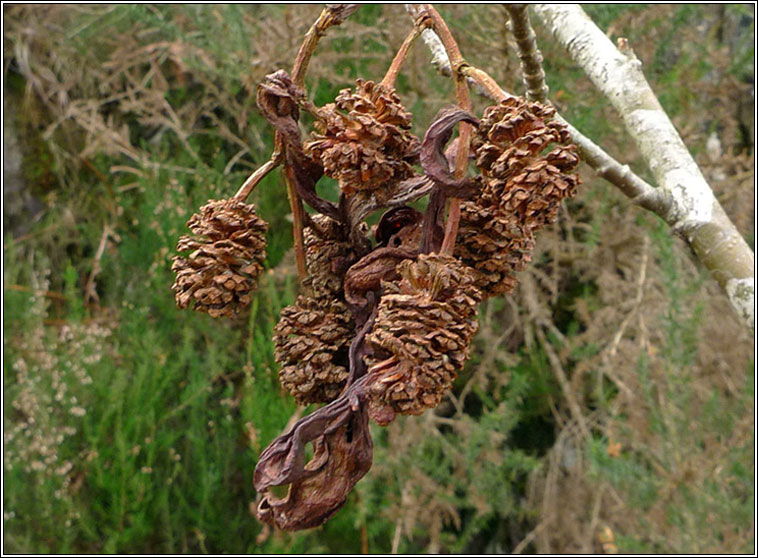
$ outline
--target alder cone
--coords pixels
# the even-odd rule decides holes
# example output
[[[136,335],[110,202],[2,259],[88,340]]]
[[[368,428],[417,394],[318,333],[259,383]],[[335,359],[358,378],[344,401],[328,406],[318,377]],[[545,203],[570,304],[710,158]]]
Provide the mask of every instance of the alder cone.
[[[508,212],[517,214],[523,224],[533,229],[555,220],[560,202],[563,198],[575,195],[579,180],[578,175],[569,173],[577,166],[579,160],[566,125],[554,120],[555,111],[553,107],[527,101],[522,98],[510,98],[485,110],[472,142],[477,166],[482,173],[485,185],[481,197],[482,205],[495,205]],[[548,152],[544,151],[552,144],[558,144]]]
[[[283,308],[280,319],[274,330],[275,359],[281,366],[279,377],[282,387],[292,395],[299,404],[329,402],[337,398],[345,385],[349,374],[348,365],[348,353],[354,327],[352,315],[344,303],[329,297],[317,298],[299,295],[294,305]]]
[[[555,220],[561,200],[576,194],[579,177],[571,172],[579,162],[575,145],[568,145],[570,135],[565,125],[552,119],[555,114],[553,107],[527,101],[521,98],[510,98],[486,109],[472,141],[477,166],[482,174],[484,186],[476,199],[462,202],[460,223],[455,255],[475,270],[476,283],[488,297],[512,292],[517,283],[514,273],[523,270],[530,261],[534,243],[534,231]]]
[[[177,251],[189,253],[184,256],[175,256],[171,269],[177,274],[173,287],[178,308],[188,308],[207,313],[213,317],[231,316],[250,304],[251,294],[262,271],[265,258],[267,223],[256,215],[254,206],[234,199],[210,200],[186,223],[194,235],[182,235],[177,244]]]
[[[438,405],[445,392],[450,389],[459,371],[469,357],[471,341],[477,329],[476,308],[481,296],[472,279],[470,269],[453,257],[435,254],[422,254],[416,261],[406,260],[398,265],[400,280],[384,283],[384,289],[373,328],[365,339],[374,354],[366,359],[369,370],[368,396],[370,417],[380,424],[388,424],[397,413],[417,415]]]
[[[534,236],[531,228],[523,224],[515,215],[504,212],[496,206],[485,206],[477,202],[465,201],[461,203],[461,217],[455,250],[455,256],[472,269],[472,275],[476,285],[486,296],[495,296],[512,292],[518,282],[513,273],[524,270],[530,261],[535,244]]]
[[[368,80],[358,79],[355,90],[343,89],[334,101],[321,109],[320,120],[315,123],[317,131],[304,147],[305,154],[323,167],[326,175],[338,180],[341,189],[347,196],[363,190],[375,190],[390,182],[400,181],[414,176],[413,164],[417,161],[420,148],[420,140],[410,132],[412,114],[404,108],[393,87]]]
[[[304,282],[315,298],[328,297],[342,299],[343,283],[345,272],[357,259],[353,246],[349,240],[346,228],[336,221],[324,215],[315,215],[311,218],[318,230],[311,227],[305,228],[304,233],[305,252],[308,275]]]

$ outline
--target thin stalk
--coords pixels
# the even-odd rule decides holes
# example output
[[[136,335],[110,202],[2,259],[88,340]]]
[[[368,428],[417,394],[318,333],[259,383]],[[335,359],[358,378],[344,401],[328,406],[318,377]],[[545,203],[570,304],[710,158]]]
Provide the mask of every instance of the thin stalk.
[[[301,199],[297,194],[293,176],[290,168],[286,166],[284,176],[290,206],[293,217],[293,244],[297,264],[298,274],[300,281],[304,280],[307,276],[307,269],[304,248],[303,219],[304,207]]]
[[[425,23],[425,19],[430,20],[427,24],[435,31],[440,38],[442,42],[449,60],[453,74],[457,73],[462,65],[467,65],[456,42],[448,28],[445,21],[433,6],[429,4],[422,4],[415,21],[420,23]]]
[[[422,30],[420,24],[415,24],[413,28],[404,41],[397,52],[381,83],[382,84],[388,86],[393,87],[400,69],[407,57],[411,45],[420,35]]]
[[[463,75],[469,78],[481,86],[487,96],[498,102],[505,100],[509,97],[492,77],[481,69],[471,66],[465,66],[460,70]]]
[[[460,50],[445,21],[433,6],[424,3],[421,8],[416,19],[417,25],[430,25],[440,38],[443,44],[452,68],[452,75],[456,85],[456,96],[460,108],[470,112],[472,108],[469,89],[465,77],[461,70],[468,66],[462,55]],[[453,254],[460,218],[460,198],[451,198],[448,211],[445,234],[440,253],[449,255]],[[461,122],[454,175],[457,179],[465,176],[469,155],[472,132],[472,125]]]
[[[262,179],[281,162],[281,151],[277,151],[275,150],[270,159],[250,175],[241,186],[233,198],[244,202]]]
[[[305,76],[310,60],[321,37],[323,37],[328,29],[333,26],[339,25],[360,6],[352,4],[329,4],[322,11],[317,19],[307,32],[301,45],[295,60],[291,74],[291,78],[296,86],[303,87]]]
[[[297,55],[290,74],[294,84],[299,87],[303,87],[308,66],[319,40],[330,26],[338,25],[358,7],[356,5],[332,4],[323,9],[319,16],[306,34]],[[303,230],[304,226],[305,212],[302,200],[297,194],[293,174],[290,169],[286,169],[284,175],[291,210],[293,217],[293,240],[299,279],[304,280],[307,275],[307,269],[305,255]],[[277,132],[275,138],[275,149],[283,150],[283,143],[281,134]]]
[[[286,165],[284,174],[287,191],[293,218],[293,242],[298,272],[298,276],[301,281],[307,277],[307,267],[306,263],[303,231],[304,227],[305,212],[302,201],[296,192],[295,183],[294,170],[290,165]]]
[[[451,198],[449,207],[445,233],[441,249],[441,254],[453,255],[460,220],[460,198]],[[465,176],[469,156],[470,144],[473,129],[470,124],[461,121],[460,126],[458,149],[456,153],[456,163],[454,173],[454,178],[461,179]],[[456,90],[459,104],[464,110],[471,111],[471,104],[469,90],[463,75],[456,73]]]

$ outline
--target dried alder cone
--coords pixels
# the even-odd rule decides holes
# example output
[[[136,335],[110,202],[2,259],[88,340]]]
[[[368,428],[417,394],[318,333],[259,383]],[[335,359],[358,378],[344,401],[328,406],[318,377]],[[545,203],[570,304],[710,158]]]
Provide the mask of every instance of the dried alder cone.
[[[355,90],[343,89],[333,103],[329,104],[319,111],[320,120],[315,124],[319,133],[313,133],[313,139],[305,144],[305,153],[324,168],[325,174],[337,180],[342,191],[348,196],[357,191],[378,189],[387,183],[404,180],[414,175],[413,165],[418,157],[420,142],[410,131],[412,116],[402,105],[393,87],[368,80],[358,79]]]
[[[258,496],[257,518],[286,531],[323,525],[344,503],[350,491],[371,467],[373,447],[368,419],[387,426],[398,414],[417,415],[438,405],[469,358],[477,327],[476,310],[482,298],[512,291],[516,284],[515,274],[529,263],[537,229],[555,220],[561,200],[575,194],[579,179],[572,172],[579,160],[565,127],[554,120],[555,109],[514,97],[486,109],[481,119],[457,106],[442,108],[421,141],[411,133],[412,114],[404,108],[391,83],[404,56],[396,57],[383,82],[358,79],[355,88],[341,91],[334,102],[318,109],[308,99],[297,62],[292,77],[282,70],[267,75],[256,91],[256,101],[264,117],[277,131],[278,158],[289,186],[297,235],[304,224],[302,244],[297,243],[299,270],[307,268],[299,297],[282,311],[273,336],[280,384],[300,404],[325,403],[274,440],[260,456],[253,479]],[[211,201],[187,222],[193,234],[181,237],[173,267],[177,305],[227,317],[248,304],[265,257],[266,225],[243,200]],[[316,183],[325,175],[338,180],[341,191],[337,204],[319,196]],[[317,117],[314,134],[304,142],[298,125],[301,108]],[[327,7],[320,25],[342,21],[354,6]],[[467,132],[451,142],[455,128],[462,123],[474,130],[470,152],[457,154],[468,145]],[[385,210],[370,240],[365,219],[377,210]],[[464,173],[465,155],[472,156],[479,173],[475,178]],[[428,194],[430,199],[423,214],[408,204]],[[300,64],[311,55],[306,49],[297,56]],[[301,211],[303,202],[315,211],[314,216]],[[445,220],[447,200],[456,200]],[[285,495],[273,487],[288,487]]]
[[[232,316],[248,305],[258,277],[262,273],[265,256],[267,224],[256,215],[254,205],[244,203],[233,198],[226,200],[211,200],[201,208],[199,214],[194,214],[187,223],[193,234],[182,236],[177,245],[177,251],[189,254],[174,257],[172,268],[177,278],[172,286],[179,308],[188,308],[207,313],[213,317]]]
[[[356,261],[357,257],[354,247],[348,239],[348,232],[345,227],[333,219],[322,215],[314,215],[312,219],[313,225],[306,228],[304,232],[305,253],[308,272],[308,276],[305,280],[305,286],[317,297],[323,297],[342,298],[342,293],[345,271]]]
[[[330,402],[336,398],[344,387],[348,376],[348,351],[354,328],[353,316],[343,301],[342,289],[345,270],[355,259],[351,244],[347,242],[344,227],[334,220],[322,215],[313,216],[313,225],[305,230],[305,246],[309,275],[303,282],[309,294],[298,297],[296,303],[283,309],[280,319],[274,330],[275,359],[281,366],[279,377],[282,387],[294,397],[300,405]]]
[[[337,397],[345,385],[348,375],[348,351],[354,327],[351,313],[343,302],[323,297],[299,296],[295,304],[284,308],[274,331],[275,360],[281,365],[279,376],[281,385],[302,405],[332,401]]]
[[[482,173],[484,187],[475,200],[463,202],[461,206],[461,219],[455,255],[478,272],[477,283],[488,296],[511,292],[517,283],[513,273],[524,269],[531,260],[531,253],[534,247],[534,232],[542,226],[555,220],[561,200],[574,195],[580,178],[572,172],[579,160],[565,125],[553,120],[555,108],[519,98],[510,98],[485,110],[472,143],[477,167]],[[558,144],[546,152],[552,144]]]
[[[387,424],[393,420],[396,413],[417,415],[438,405],[442,397],[450,388],[469,356],[471,341],[477,329],[476,307],[481,298],[480,292],[474,285],[469,269],[453,257],[436,254],[424,254],[415,261],[406,260],[398,265],[400,280],[386,283],[373,329],[366,338],[368,346],[373,349],[373,355],[366,360],[369,365],[369,416],[380,424]]]
[[[570,135],[565,125],[552,119],[556,110],[551,106],[527,101],[522,98],[510,98],[497,105],[489,107],[484,111],[479,128],[473,139],[476,164],[482,173],[485,185],[480,198],[486,203],[497,204],[508,211],[518,214],[524,223],[533,229],[555,220],[560,202],[563,198],[575,195],[579,177],[568,173],[574,169],[579,161],[575,146],[570,143]],[[547,153],[542,152],[552,144],[559,144]]]
[[[524,270],[531,259],[531,254],[535,245],[533,233],[529,227],[522,224],[517,217],[501,211],[499,207],[477,202],[464,201],[461,205],[461,218],[455,254],[463,262],[475,271],[476,283],[488,297],[512,292],[518,282],[513,273]]]
[[[281,383],[300,403],[329,402],[326,406],[300,420],[262,453],[254,478],[259,495],[258,518],[286,531],[320,526],[342,506],[349,491],[371,467],[371,442],[368,419],[387,426],[399,413],[417,415],[438,405],[469,357],[472,340],[477,328],[476,309],[483,297],[511,291],[517,282],[514,274],[529,263],[536,229],[555,219],[560,200],[574,194],[579,180],[572,172],[578,161],[564,128],[551,120],[554,109],[514,98],[486,110],[481,120],[455,107],[443,109],[428,130],[418,157],[425,174],[434,184],[426,215],[404,205],[385,212],[376,228],[374,249],[357,245],[342,222],[322,216],[314,216],[305,237],[309,275],[304,284],[309,293],[284,310],[275,334],[277,360],[282,364]],[[398,150],[393,165],[378,165],[376,138],[366,131],[376,123],[358,110],[375,111],[375,106],[361,99],[374,88],[359,81],[360,95],[344,91],[327,114],[340,125],[309,143],[305,151],[341,182],[342,196],[355,201],[364,191],[380,199],[380,191],[397,186]],[[451,170],[455,141],[444,151],[458,122],[468,122],[476,127],[472,151],[481,176],[457,178]],[[433,253],[443,243],[445,198],[462,197],[460,225],[454,255]],[[285,497],[274,496],[272,486],[291,485]],[[314,456],[306,460],[305,446],[312,441]],[[410,115],[392,123],[410,124]]]

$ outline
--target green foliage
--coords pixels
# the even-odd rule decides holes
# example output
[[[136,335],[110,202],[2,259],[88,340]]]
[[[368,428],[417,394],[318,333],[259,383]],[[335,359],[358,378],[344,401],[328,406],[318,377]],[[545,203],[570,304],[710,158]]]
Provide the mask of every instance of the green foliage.
[[[657,262],[669,303],[660,316],[664,334],[654,357],[642,353],[637,363],[637,377],[640,383],[642,399],[635,404],[645,407],[646,424],[641,431],[620,416],[618,424],[630,449],[613,458],[607,452],[608,440],[594,440],[589,449],[592,474],[601,482],[607,482],[623,497],[639,524],[631,522],[619,534],[619,545],[629,552],[669,553],[674,552],[705,553],[713,550],[714,541],[725,541],[746,528],[750,523],[754,507],[752,458],[748,455],[754,443],[753,433],[746,438],[742,430],[747,426],[736,419],[744,416],[752,404],[752,364],[746,370],[738,394],[725,395],[717,387],[709,387],[706,393],[697,393],[705,388],[688,372],[695,368],[703,320],[703,303],[700,299],[705,277],[684,284],[681,258],[674,249],[674,241],[661,221],[657,221],[651,235]],[[659,524],[650,523],[640,512],[663,519]],[[731,547],[737,552],[749,552],[752,544]],[[723,443],[733,439],[737,443]]]
[[[361,498],[362,515],[370,519],[371,552],[389,552],[391,539],[386,526],[376,518],[394,518],[404,531],[398,550],[402,553],[420,553],[431,543],[422,514],[440,515],[436,543],[453,553],[480,551],[488,544],[490,553],[496,544],[504,545],[507,541],[495,541],[499,526],[508,521],[520,521],[524,518],[518,504],[525,490],[525,480],[538,464],[537,458],[531,454],[533,443],[527,444],[528,450],[519,447],[513,431],[530,411],[528,368],[513,373],[507,388],[492,395],[476,388],[475,399],[481,403],[480,411],[470,411],[464,418],[444,419],[438,431],[429,421],[422,426],[410,424],[414,417],[400,419],[399,432],[406,432],[403,440],[392,434],[389,440],[376,431],[376,462],[381,464],[358,487]],[[419,428],[427,435],[420,435]]]

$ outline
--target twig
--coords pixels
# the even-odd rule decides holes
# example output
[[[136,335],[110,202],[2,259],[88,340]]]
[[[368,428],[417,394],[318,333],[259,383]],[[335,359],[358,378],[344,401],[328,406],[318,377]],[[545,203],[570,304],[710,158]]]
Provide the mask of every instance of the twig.
[[[421,39],[428,47],[432,55],[431,63],[441,75],[448,77],[453,75],[452,67],[443,44],[436,32],[432,29],[426,28],[421,34]],[[423,4],[405,4],[406,10],[415,21],[422,12]],[[481,85],[470,77],[465,77],[468,83],[478,94],[485,94],[481,89]]]
[[[584,438],[590,438],[590,433],[578,402],[575,397],[569,381],[558,356],[551,344],[546,337],[541,324],[536,324],[535,333],[540,343],[547,354],[549,360],[554,373],[568,404],[569,410],[581,433]],[[522,281],[525,296],[524,297],[531,315],[536,318],[540,314],[533,281],[526,275]]]
[[[293,219],[293,244],[298,272],[298,276],[301,282],[307,277],[307,268],[305,256],[304,233],[303,235],[304,226],[305,212],[302,200],[298,195],[296,190],[294,174],[294,169],[288,165],[285,169],[284,175],[287,192]]]
[[[536,537],[544,527],[546,525],[541,522],[525,536],[523,540],[519,542],[517,546],[513,549],[512,554],[521,554],[526,548]]]
[[[271,157],[270,160],[260,167],[249,176],[241,186],[237,192],[233,197],[241,201],[247,200],[247,198],[260,181],[273,169],[280,164],[281,152],[274,152]]]
[[[635,204],[663,218],[671,212],[672,198],[661,190],[652,186],[633,172],[628,165],[623,165],[616,160],[562,117],[557,112],[554,118],[567,126],[573,142],[577,145],[581,160],[593,168],[598,176],[615,186]]]
[[[231,171],[241,158],[247,153],[249,153],[249,148],[245,147],[239,150],[227,163],[224,168],[223,173],[224,176],[228,176],[231,172]]]
[[[381,83],[388,86],[393,86],[402,65],[406,59],[411,45],[420,36],[422,24],[416,23],[396,53]]]
[[[594,537],[598,522],[602,500],[605,490],[605,484],[601,484],[599,490],[595,493],[591,517],[583,543],[582,553],[587,554],[592,554],[593,546]]]
[[[104,253],[108,237],[113,234],[113,229],[106,223],[103,228],[98,248],[94,257],[92,268],[85,287],[84,297],[86,301],[99,302],[99,296],[96,291],[95,279],[101,270],[100,261]]]
[[[456,416],[463,416],[464,412],[465,401],[467,397],[473,389],[475,381],[484,375],[486,371],[491,369],[498,351],[502,344],[515,329],[515,321],[500,335],[490,343],[488,341],[485,345],[484,353],[479,364],[462,389],[459,396],[456,398],[450,390],[448,395],[456,409]]]
[[[340,24],[360,6],[356,4],[329,4],[322,11],[317,19],[309,29],[305,36],[296,56],[290,75],[294,84],[299,87],[303,87],[305,75],[311,58],[320,39],[325,33],[328,28]],[[301,282],[307,275],[303,232],[306,215],[301,198],[297,194],[294,178],[291,169],[286,169],[284,175],[290,206],[293,217],[293,241],[299,278]],[[265,175],[281,163],[284,159],[284,144],[282,134],[278,131],[275,136],[275,144],[273,153],[269,161],[249,176],[240,188],[235,196],[239,199],[245,199]]]
[[[559,115],[555,118],[567,126],[574,142],[578,146],[581,159],[589,164],[600,176],[618,187],[637,204],[662,216],[670,212],[670,202],[658,191],[634,174],[627,165],[621,165],[610,159],[606,153]],[[545,103],[549,103],[547,96],[549,89],[545,82],[545,75],[542,65],[543,57],[537,46],[536,39],[525,4],[510,4],[505,6],[511,19],[521,61],[522,74],[527,90],[526,95],[529,100]],[[492,87],[493,82],[487,84]]]
[[[291,74],[292,81],[299,87],[303,87],[304,79],[312,55],[320,39],[330,27],[340,25],[350,15],[359,8],[359,4],[327,4],[306,34],[296,57]]]
[[[453,71],[452,76],[456,85],[456,95],[460,108],[469,113],[472,108],[469,90],[466,79],[459,69],[469,65],[464,59],[456,42],[440,14],[430,4],[423,4],[416,13],[415,21],[417,25],[423,25],[428,17],[428,23],[440,39]],[[460,218],[460,198],[451,198],[447,217],[445,233],[440,252],[444,254],[453,254]],[[465,176],[469,155],[471,138],[473,129],[470,124],[461,122],[456,155],[456,163],[454,173],[455,179],[461,179]]]
[[[361,537],[361,553],[365,555],[369,554],[369,547],[368,542],[367,527],[365,522],[363,522],[360,529]]]
[[[555,504],[558,499],[558,490],[561,465],[562,459],[565,455],[565,448],[569,443],[573,443],[576,450],[575,440],[578,423],[572,419],[561,429],[553,446],[548,455],[548,463],[540,510],[540,524],[544,526],[534,535],[538,537],[537,550],[538,554],[553,554],[550,543],[551,528],[555,518]],[[586,423],[588,427],[597,427],[598,419],[597,412],[586,416]],[[575,462],[572,468],[581,470],[580,462]],[[575,454],[578,460],[582,460],[582,453],[578,450]]]
[[[535,331],[537,336],[547,355],[554,373],[568,404],[572,417],[577,423],[583,437],[588,439],[590,434],[580,407],[575,397],[569,381],[558,356],[554,349],[546,337],[541,327],[537,327]]]
[[[512,29],[516,42],[521,63],[521,70],[524,83],[526,87],[526,96],[528,100],[547,104],[548,87],[545,82],[545,75],[542,65],[542,55],[537,47],[536,38],[530,22],[526,4],[506,4],[505,7],[510,17],[512,24]]]
[[[643,249],[637,283],[637,290],[632,310],[627,315],[616,333],[608,350],[608,356],[611,358],[615,356],[619,344],[628,325],[634,316],[639,311],[644,295],[644,287],[646,278],[650,240],[646,235],[643,240]]]
[[[395,526],[391,550],[391,554],[394,555],[398,554],[400,540],[402,529],[402,517],[398,516]]]
[[[312,55],[320,39],[330,27],[339,25],[358,8],[359,4],[328,4],[323,10],[316,21],[307,32],[292,68],[291,77],[296,87],[303,87],[305,75]],[[285,172],[285,177],[293,218],[293,238],[299,277],[302,281],[307,276],[303,230],[305,215],[302,199],[297,195],[294,179],[292,172]],[[277,132],[276,137],[278,144],[282,143],[281,134]]]
[[[340,15],[344,9],[345,5],[328,5],[322,12],[308,31],[299,50],[291,72],[291,77],[294,84],[299,87],[303,86],[305,76],[310,60],[319,40],[330,26],[340,24],[355,8],[349,10],[347,14],[342,17]],[[296,258],[299,279],[302,281],[307,275],[303,229],[305,212],[301,198],[297,194],[294,177],[292,169],[286,168],[284,175],[291,210],[293,217],[293,241]],[[284,150],[282,134],[277,132],[275,138],[275,150],[280,151]]]
[[[66,296],[60,293],[52,291],[41,290],[35,289],[21,285],[15,284],[4,285],[4,290],[10,290],[24,292],[28,292],[32,293],[36,296],[42,296],[55,299],[64,301],[67,299]]]

